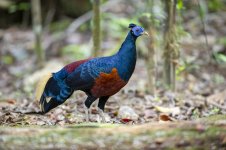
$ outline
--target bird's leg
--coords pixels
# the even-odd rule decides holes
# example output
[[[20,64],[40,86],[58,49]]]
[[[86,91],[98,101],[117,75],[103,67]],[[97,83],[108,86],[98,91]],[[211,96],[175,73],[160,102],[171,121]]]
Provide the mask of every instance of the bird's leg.
[[[85,116],[86,122],[90,122],[89,121],[90,116],[89,118],[89,112],[90,112],[88,108],[87,108],[85,104],[84,103]]]
[[[104,108],[107,101],[109,97],[110,96],[103,96],[105,97],[100,97],[98,105],[98,110],[100,117],[101,115],[102,121],[104,124],[106,121],[104,115]]]
[[[89,95],[85,101],[84,106],[86,118],[86,122],[89,122],[91,112],[90,107],[91,105],[97,98],[90,96]]]
[[[106,121],[104,114],[104,111],[102,109],[98,108],[98,112],[101,117],[103,123],[107,122]]]
[[[96,110],[98,110],[98,106],[99,100],[96,100],[93,105]]]

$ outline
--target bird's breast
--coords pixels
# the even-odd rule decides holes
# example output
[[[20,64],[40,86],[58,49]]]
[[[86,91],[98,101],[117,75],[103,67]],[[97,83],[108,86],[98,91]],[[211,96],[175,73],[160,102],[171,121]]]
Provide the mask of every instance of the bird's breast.
[[[118,92],[121,88],[125,86],[127,82],[126,82],[120,78],[119,73],[118,75],[118,70],[115,68],[114,67],[110,73],[105,73],[101,72],[99,76],[95,79],[95,83],[92,89],[91,90],[92,95],[96,97],[106,96],[110,96],[113,95]]]

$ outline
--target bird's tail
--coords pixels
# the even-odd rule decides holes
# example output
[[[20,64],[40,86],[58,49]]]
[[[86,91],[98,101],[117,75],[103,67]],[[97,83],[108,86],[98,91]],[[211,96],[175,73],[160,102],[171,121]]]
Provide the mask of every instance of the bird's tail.
[[[44,114],[45,113],[49,112],[52,109],[63,103],[64,101],[70,97],[72,93],[70,89],[64,88],[64,86],[58,86],[60,85],[57,80],[54,79],[52,74],[50,73],[42,78],[37,85],[35,97],[38,102],[39,102],[40,108]]]

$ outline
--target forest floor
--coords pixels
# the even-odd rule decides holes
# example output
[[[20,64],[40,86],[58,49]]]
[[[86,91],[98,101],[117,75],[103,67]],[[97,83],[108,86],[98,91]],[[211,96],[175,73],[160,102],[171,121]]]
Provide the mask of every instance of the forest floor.
[[[183,121],[172,123],[148,123],[140,125],[130,125],[108,124],[100,124],[94,123],[63,126],[31,126],[9,127],[0,126],[0,148],[3,149],[71,149],[138,149],[136,150],[145,149],[212,149],[223,150],[226,146],[226,116],[218,115],[218,116],[201,119],[194,121]]]
[[[223,12],[216,14],[209,14],[209,23],[206,28],[209,45],[208,51],[207,51],[200,23],[195,14],[188,16],[190,19],[185,26],[186,31],[190,33],[193,38],[185,38],[181,43],[181,58],[178,65],[179,71],[177,75],[177,91],[173,92],[166,89],[162,83],[162,55],[158,53],[158,59],[157,86],[156,97],[146,93],[147,83],[147,73],[145,64],[142,58],[139,57],[135,71],[128,85],[115,95],[110,98],[106,105],[105,112],[106,124],[102,124],[96,108],[92,107],[91,123],[85,123],[83,104],[86,97],[84,93],[80,92],[76,92],[67,102],[48,113],[44,115],[37,114],[40,110],[38,105],[34,98],[34,94],[35,84],[39,78],[47,72],[55,71],[61,68],[65,63],[67,58],[56,58],[52,56],[48,56],[48,61],[44,68],[35,71],[36,65],[35,60],[35,56],[32,50],[34,39],[32,31],[15,28],[0,31],[0,53],[3,59],[1,62],[0,73],[0,149],[77,149],[142,149],[171,148],[182,149],[186,148],[207,149],[224,149],[226,145],[226,84],[225,80],[226,76],[226,62],[222,58],[220,54],[226,54],[226,44],[222,43],[219,39],[223,38],[226,34],[225,28],[218,28],[226,25],[226,16]],[[75,38],[87,36],[76,33],[71,36]]]

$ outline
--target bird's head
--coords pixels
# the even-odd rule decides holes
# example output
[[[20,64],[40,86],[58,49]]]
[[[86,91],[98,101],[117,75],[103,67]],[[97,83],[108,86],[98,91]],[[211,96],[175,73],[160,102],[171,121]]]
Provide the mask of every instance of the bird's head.
[[[140,35],[145,35],[149,36],[149,35],[145,30],[144,32],[144,28],[140,26],[138,26],[135,24],[131,23],[130,25],[129,23],[129,28],[130,28],[133,35],[137,37],[142,36]]]

